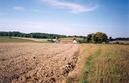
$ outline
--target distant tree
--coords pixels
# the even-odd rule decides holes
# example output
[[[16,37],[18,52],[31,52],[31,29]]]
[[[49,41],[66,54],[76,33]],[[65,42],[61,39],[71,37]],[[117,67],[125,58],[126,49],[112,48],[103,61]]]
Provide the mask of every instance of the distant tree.
[[[109,37],[109,41],[113,41],[113,38],[111,37]]]
[[[94,34],[94,40],[93,38],[94,42],[92,43],[101,43],[105,42],[105,44],[108,40],[108,36],[104,33],[100,32],[98,32]]]
[[[88,34],[87,37],[87,43],[91,43],[92,41],[92,35],[94,34]]]
[[[87,36],[87,43],[101,43],[105,42],[105,44],[108,40],[108,37],[105,33],[99,32],[95,33],[89,34]]]

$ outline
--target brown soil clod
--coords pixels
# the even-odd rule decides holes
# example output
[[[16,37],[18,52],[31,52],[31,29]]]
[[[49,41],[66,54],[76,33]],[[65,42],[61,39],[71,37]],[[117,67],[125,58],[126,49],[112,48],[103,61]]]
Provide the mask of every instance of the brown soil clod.
[[[68,73],[72,71],[74,68],[76,64],[78,56],[79,50],[79,46],[75,44],[52,44],[34,43],[0,43],[0,83],[61,83],[63,79],[63,77],[68,75]]]

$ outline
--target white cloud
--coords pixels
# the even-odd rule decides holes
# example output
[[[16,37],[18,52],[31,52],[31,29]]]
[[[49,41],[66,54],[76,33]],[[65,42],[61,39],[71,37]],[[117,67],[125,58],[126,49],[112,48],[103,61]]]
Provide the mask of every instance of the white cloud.
[[[19,11],[24,11],[26,9],[24,7],[18,6],[14,6],[13,9]]]
[[[42,2],[46,3],[51,6],[62,9],[67,9],[71,11],[73,13],[78,13],[87,12],[95,10],[98,6],[91,6],[93,7],[89,6],[86,6],[79,4],[71,2],[68,2],[68,0],[41,0]]]

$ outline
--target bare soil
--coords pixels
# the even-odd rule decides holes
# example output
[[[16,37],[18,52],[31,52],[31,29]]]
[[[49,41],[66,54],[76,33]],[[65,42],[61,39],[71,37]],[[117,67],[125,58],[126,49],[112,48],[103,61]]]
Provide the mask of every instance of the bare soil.
[[[72,71],[76,65],[79,53],[79,46],[75,44],[57,44],[31,43],[0,43],[0,83],[61,83],[64,77],[65,77],[69,74],[68,73]]]

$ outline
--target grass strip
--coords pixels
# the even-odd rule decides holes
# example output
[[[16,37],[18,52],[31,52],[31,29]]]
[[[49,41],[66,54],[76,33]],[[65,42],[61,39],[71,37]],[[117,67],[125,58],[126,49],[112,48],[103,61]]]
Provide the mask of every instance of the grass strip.
[[[93,71],[91,69],[95,58],[96,58],[100,55],[101,51],[100,47],[99,49],[97,49],[95,53],[89,57],[85,65],[83,71],[82,69],[82,73],[80,79],[80,83],[87,83],[87,80],[86,79],[88,78],[88,74]]]

